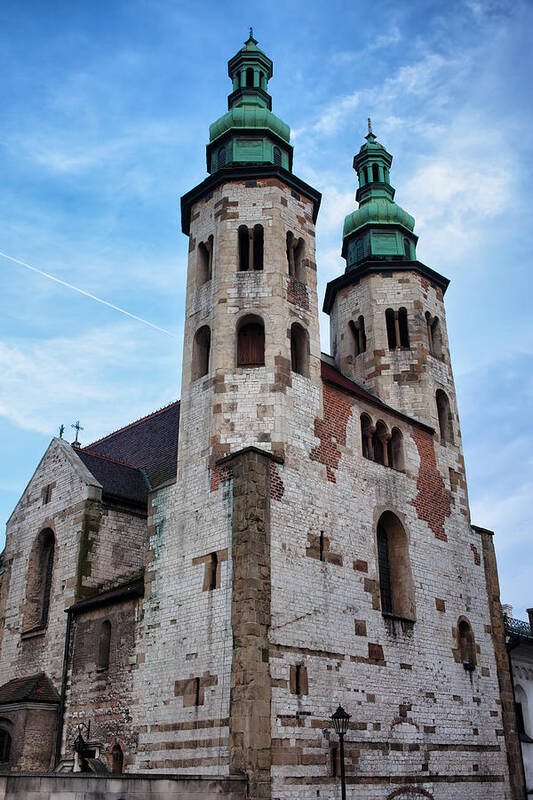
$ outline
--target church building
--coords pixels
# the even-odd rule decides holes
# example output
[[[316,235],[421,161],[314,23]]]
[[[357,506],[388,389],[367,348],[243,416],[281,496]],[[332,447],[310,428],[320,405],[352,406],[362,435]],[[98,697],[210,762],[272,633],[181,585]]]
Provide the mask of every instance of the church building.
[[[393,201],[392,156],[370,130],[354,159],[358,207],[345,218],[341,248],[346,270],[327,285],[323,307],[331,322],[331,355],[320,353],[315,236],[321,194],[294,174],[289,126],[274,114],[268,88],[274,65],[251,35],[227,66],[232,85],[227,112],[211,125],[206,153],[208,177],[181,198],[181,222],[189,243],[181,399],[86,446],[54,437],[8,522],[0,579],[0,798],[31,797],[47,800],[61,784],[62,797],[156,797],[216,797],[282,800],[341,798],[341,755],[331,716],[340,705],[350,716],[344,743],[346,797],[356,800],[523,800],[525,787],[491,532],[471,524],[459,421],[443,303],[449,280],[418,260],[414,218]]]

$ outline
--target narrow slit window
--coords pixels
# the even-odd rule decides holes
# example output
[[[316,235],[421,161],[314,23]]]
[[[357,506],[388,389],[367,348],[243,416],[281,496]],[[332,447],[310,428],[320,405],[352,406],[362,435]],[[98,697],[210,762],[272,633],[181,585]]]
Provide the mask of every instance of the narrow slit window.
[[[460,658],[466,670],[471,670],[475,669],[476,663],[476,650],[474,637],[472,629],[468,621],[463,618],[458,622],[458,641]]]
[[[282,160],[281,155],[281,151],[279,147],[274,147],[273,150],[273,159],[274,165],[279,166],[281,166]]]
[[[239,271],[248,271],[250,267],[250,234],[248,228],[242,224],[238,230],[239,267]]]
[[[406,349],[410,347],[408,320],[407,310],[403,307],[398,310],[398,322],[399,332],[400,346]]]
[[[209,326],[202,326],[196,333],[194,338],[193,347],[192,380],[196,380],[208,374],[209,369],[210,351],[211,335]]]
[[[201,705],[200,679],[201,678],[197,677],[194,680],[194,705],[197,706]]]
[[[263,227],[260,225],[255,225],[253,231],[253,270],[263,270],[263,260],[264,240]]]
[[[449,400],[444,391],[439,389],[436,393],[436,401],[439,425],[441,442],[445,445],[454,442],[453,431],[452,417]]]
[[[372,180],[375,182],[379,181],[379,174],[378,165],[373,163],[372,168]]]
[[[309,376],[309,336],[307,331],[298,323],[293,323],[291,327],[291,367],[292,371],[307,377]]]
[[[388,538],[388,534],[383,525],[379,524],[377,531],[378,563],[379,569],[380,589],[382,612],[392,614],[393,612],[390,566]]]
[[[389,308],[385,313],[386,319],[386,323],[388,346],[390,350],[395,349],[397,346],[396,327],[394,310]]]
[[[0,762],[5,763],[9,762],[10,758],[11,746],[11,736],[9,732],[6,728],[2,727],[0,730]]]
[[[112,749],[111,753],[112,759],[112,774],[123,774],[123,763],[124,759],[123,752],[119,744],[115,744]]]

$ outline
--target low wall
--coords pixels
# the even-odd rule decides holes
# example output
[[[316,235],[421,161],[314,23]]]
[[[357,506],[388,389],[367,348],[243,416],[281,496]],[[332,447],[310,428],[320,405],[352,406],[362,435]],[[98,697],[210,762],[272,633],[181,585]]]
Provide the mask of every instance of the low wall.
[[[121,776],[101,775],[89,775],[85,773],[37,774],[20,774],[0,775],[0,800],[195,800],[216,798],[220,800],[246,800],[246,778],[237,776],[220,777],[196,776],[175,776],[143,774],[126,774]]]

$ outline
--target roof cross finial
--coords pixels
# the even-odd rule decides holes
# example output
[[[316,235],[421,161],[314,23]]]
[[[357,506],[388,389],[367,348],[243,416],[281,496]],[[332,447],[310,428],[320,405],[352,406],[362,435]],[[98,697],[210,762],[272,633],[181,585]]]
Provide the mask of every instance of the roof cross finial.
[[[371,119],[372,118],[368,117],[368,133],[371,134],[373,133],[371,123]]]
[[[249,38],[251,39],[255,38],[253,36],[253,28],[254,27],[250,26],[249,31]]]
[[[78,437],[79,431],[84,429],[80,424],[80,420],[78,420],[73,424],[70,427],[76,430],[76,433],[75,440],[74,444],[79,444]]]
[[[62,423],[59,427],[59,438],[62,439],[63,437],[64,430],[64,426]]]

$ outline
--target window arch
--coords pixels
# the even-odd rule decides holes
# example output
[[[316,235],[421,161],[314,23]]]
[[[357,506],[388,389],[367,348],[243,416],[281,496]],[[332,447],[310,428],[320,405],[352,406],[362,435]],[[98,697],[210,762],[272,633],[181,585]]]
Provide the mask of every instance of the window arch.
[[[388,346],[390,350],[395,349],[397,345],[396,327],[395,314],[393,309],[389,308],[385,311]]]
[[[309,335],[307,330],[296,321],[291,327],[291,370],[306,377],[309,377]]]
[[[109,668],[110,652],[112,627],[110,620],[104,620],[100,623],[98,641],[98,663],[97,665],[99,670],[106,670]]]
[[[246,225],[241,225],[238,230],[239,270],[239,271],[262,270],[263,266],[264,235],[262,225],[256,224],[253,229],[249,229]]]
[[[281,151],[279,147],[275,146],[273,149],[273,161],[274,165],[279,166],[281,166],[282,160]]]
[[[218,151],[218,168],[225,166],[226,162],[226,149],[225,147],[221,147]]]
[[[290,230],[286,237],[286,249],[289,275],[304,283],[305,281],[304,267],[303,265],[305,250],[305,244],[303,238],[296,238]]]
[[[520,684],[515,684],[515,705],[517,724],[517,731],[520,738],[524,737],[528,737],[529,741],[530,731],[530,720],[529,715],[528,700],[526,692]]]
[[[207,374],[209,370],[210,349],[211,335],[209,326],[205,325],[196,331],[193,343],[192,366],[192,373],[191,377],[193,381]]]
[[[392,511],[386,511],[380,517],[377,527],[377,542],[379,575],[382,613],[396,616],[415,621],[415,609],[414,586],[411,571],[407,536],[404,528],[398,517]]]
[[[458,621],[457,630],[458,647],[460,660],[464,668],[471,671],[475,669],[477,661],[475,641],[471,625],[465,617],[461,617]]]
[[[436,401],[439,424],[441,443],[446,444],[454,442],[452,416],[448,397],[444,391],[439,388],[436,393]]]
[[[253,259],[252,268],[255,270],[263,270],[263,264],[264,236],[262,225],[256,224],[253,229]]]
[[[259,316],[253,315],[249,315],[240,320],[237,330],[237,366],[242,367],[253,367],[264,366],[265,360],[265,337],[263,320]]]
[[[248,271],[250,267],[250,235],[247,226],[241,225],[238,230],[239,260],[239,271]]]
[[[378,166],[376,163],[372,164],[372,181],[376,181],[375,182],[379,181],[379,171]]]
[[[367,414],[363,413],[360,418],[362,443],[362,456],[368,459],[373,459],[372,427],[372,421]]]
[[[388,452],[387,448],[388,432],[387,428],[384,422],[380,420],[377,422],[372,438],[373,456],[375,461],[383,465],[388,465]]]
[[[388,345],[389,349],[395,349],[398,347],[409,349],[410,345],[407,310],[404,306],[395,311],[389,307],[385,312],[386,320],[386,325]]]
[[[366,337],[364,321],[364,318],[361,314],[356,321],[350,320],[349,325],[351,331],[354,339],[354,355],[357,356],[366,351]]]
[[[112,774],[123,774],[123,767],[124,757],[122,749],[117,742],[112,748],[111,752],[112,770]]]
[[[53,571],[55,551],[55,539],[53,531],[47,527],[39,533],[34,543],[30,556],[28,574],[26,602],[24,617],[24,629],[28,630],[38,627],[46,626],[48,619],[53,577]]]
[[[403,442],[403,437],[401,431],[397,428],[393,428],[391,434],[390,438],[388,441],[388,465],[393,468],[400,471],[404,469]]]
[[[206,242],[200,242],[197,251],[197,286],[199,287],[211,279],[212,275],[212,263],[213,237],[211,234]]]
[[[9,763],[11,754],[12,736],[12,723],[6,719],[0,719],[0,763],[4,764]]]
[[[443,358],[442,337],[440,322],[438,317],[434,316],[432,317],[428,310],[425,315],[427,327],[429,351],[434,357],[442,359]]]
[[[250,68],[247,68],[245,73],[246,79],[246,87],[253,87],[254,85],[254,73],[253,68],[249,67]]]

